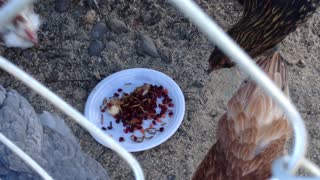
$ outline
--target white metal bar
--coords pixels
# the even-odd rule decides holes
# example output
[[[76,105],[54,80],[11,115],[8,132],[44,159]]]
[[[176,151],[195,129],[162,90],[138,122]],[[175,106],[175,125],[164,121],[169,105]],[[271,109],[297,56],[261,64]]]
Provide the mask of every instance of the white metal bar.
[[[36,172],[43,178],[47,180],[53,180],[53,179],[42,167],[29,156],[22,150],[7,138],[1,132],[0,134],[0,142],[1,142],[14,152],[16,154],[26,163]]]
[[[10,62],[6,59],[0,56],[0,67],[7,72],[23,82],[32,89],[50,102],[63,112],[74,119],[74,120],[84,128],[98,137],[109,147],[121,156],[132,168],[135,175],[136,179],[140,180],[144,180],[144,176],[143,171],[137,160],[128,152],[120,145],[116,142],[110,137],[104,134],[101,129],[98,128],[84,117],[83,115],[73,108],[58,96],[25,72]]]
[[[224,52],[229,58],[236,62],[243,71],[250,75],[252,79],[264,89],[285,111],[290,121],[293,128],[295,137],[294,142],[294,148],[290,159],[288,165],[288,170],[294,174],[297,170],[301,164],[302,160],[305,156],[307,145],[307,134],[305,125],[300,115],[293,104],[284,95],[278,88],[265,74],[243,50],[207,15],[191,0],[171,0],[171,2],[193,22],[202,32]]]
[[[9,22],[15,17],[17,13],[25,8],[25,7],[33,2],[33,0],[9,0],[7,4],[0,9],[0,27],[1,27]]]

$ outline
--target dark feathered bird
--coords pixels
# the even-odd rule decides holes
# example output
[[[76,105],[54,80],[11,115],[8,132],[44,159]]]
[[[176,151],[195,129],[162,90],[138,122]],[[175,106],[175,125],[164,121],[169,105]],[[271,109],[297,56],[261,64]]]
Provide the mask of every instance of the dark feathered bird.
[[[253,58],[263,53],[274,46],[285,38],[289,34],[310,17],[319,5],[319,0],[238,0],[244,7],[244,11],[241,19],[233,27],[229,29],[227,33]],[[234,67],[234,63],[226,57],[220,49],[216,48],[209,58],[209,73],[217,69]]]
[[[281,109],[273,99],[260,87],[253,80],[246,79],[230,100],[227,107],[227,112],[223,115],[219,121],[217,131],[217,142],[209,151],[198,167],[192,179],[195,180],[265,180],[271,176],[271,165],[272,161],[284,154],[285,144],[291,134],[291,128],[289,122]],[[258,60],[258,64],[287,96],[289,96],[288,84],[285,61],[282,58],[279,53],[275,53],[274,55]]]

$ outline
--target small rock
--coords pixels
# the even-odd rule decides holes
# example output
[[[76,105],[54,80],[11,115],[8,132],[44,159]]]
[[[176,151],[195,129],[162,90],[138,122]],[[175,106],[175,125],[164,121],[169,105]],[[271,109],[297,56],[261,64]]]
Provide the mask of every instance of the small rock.
[[[93,41],[91,41],[91,42],[88,49],[88,54],[91,56],[99,56],[101,53],[103,49],[103,45],[101,41],[95,40]]]
[[[162,50],[160,52],[159,50],[159,55],[162,61],[168,64],[171,64],[172,63],[172,59],[170,53],[166,51]]]
[[[176,178],[176,176],[174,175],[168,175],[167,178],[167,180],[175,180]]]
[[[106,23],[98,23],[92,28],[91,35],[91,39],[95,40],[99,40],[102,39],[103,36],[106,32],[107,28],[105,24]]]
[[[98,2],[97,3],[98,6],[100,4],[100,0],[85,0],[84,3],[85,6],[91,8],[92,9],[96,8],[96,5],[94,1]]]
[[[87,24],[93,24],[96,18],[96,12],[93,10],[91,10],[87,12],[82,18],[83,22],[85,22]]]
[[[118,19],[114,18],[115,19],[111,19],[108,23],[108,26],[115,32],[118,34],[124,33],[128,32],[128,30],[124,22]]]
[[[143,23],[149,26],[151,26],[157,24],[161,19],[161,14],[157,12],[149,12],[151,13],[146,13],[142,14],[141,18],[142,18]]]
[[[69,0],[56,0],[55,3],[55,9],[56,11],[61,13],[64,12],[65,12],[69,9],[71,1]]]
[[[93,74],[96,79],[97,80],[101,80],[102,78],[99,72],[94,72]]]
[[[114,51],[118,49],[119,46],[114,42],[112,41],[108,42],[106,45],[106,49],[110,51]]]
[[[158,57],[158,52],[153,41],[149,36],[143,35],[141,33],[140,38],[140,45],[138,47],[137,51],[138,53],[143,55],[144,54],[148,55],[152,57]]]
[[[109,31],[107,32],[106,33],[106,39],[109,41],[115,41],[116,40],[116,36],[113,32]]]
[[[22,52],[22,56],[26,59],[30,61],[32,61],[33,55],[32,56],[32,51],[28,49],[29,50],[26,50]]]
[[[199,88],[203,88],[204,86],[200,81],[196,81],[191,85],[194,87]]]
[[[305,61],[301,60],[300,59],[297,63],[297,66],[302,68],[306,66],[306,65]]]

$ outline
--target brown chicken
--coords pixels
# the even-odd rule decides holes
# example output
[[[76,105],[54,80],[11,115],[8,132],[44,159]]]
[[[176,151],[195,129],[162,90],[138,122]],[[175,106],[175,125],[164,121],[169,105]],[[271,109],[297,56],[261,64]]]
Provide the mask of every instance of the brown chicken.
[[[193,180],[248,180],[261,180],[266,179],[271,176],[271,169],[272,161],[284,154],[285,147],[285,143],[291,135],[291,128],[289,122],[281,109],[274,100],[263,91],[256,83],[249,79],[246,79],[237,91],[229,101],[227,107],[227,112],[223,115],[219,121],[217,131],[217,142],[209,151],[198,167],[193,177]],[[278,52],[269,57],[263,58],[257,61],[258,64],[287,96],[289,96],[288,84],[285,61]]]
[[[319,0],[238,0],[244,7],[244,11],[241,19],[233,26],[227,32],[248,54],[254,58],[270,49],[274,47],[306,20],[316,9],[319,5]],[[214,70],[233,67],[235,64],[226,57],[220,49],[215,48],[209,59],[209,67],[208,71],[211,72]]]

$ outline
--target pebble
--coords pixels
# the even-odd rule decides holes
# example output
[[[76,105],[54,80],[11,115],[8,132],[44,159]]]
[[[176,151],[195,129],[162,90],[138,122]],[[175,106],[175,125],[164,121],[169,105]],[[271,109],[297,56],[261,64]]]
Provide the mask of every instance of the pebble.
[[[88,54],[91,56],[99,56],[101,53],[103,49],[103,45],[101,41],[95,40],[93,41],[91,41],[91,42],[88,49]]]
[[[169,52],[164,50],[160,50],[159,53],[159,55],[162,61],[168,64],[171,64],[172,62],[172,58]]]
[[[25,50],[24,52],[23,50],[22,56],[26,59],[30,61],[32,61],[33,55],[31,50]]]
[[[106,34],[106,39],[109,41],[115,41],[117,36],[112,32],[111,31],[107,31]]]
[[[95,25],[94,26],[92,29],[91,34],[91,39],[96,40],[100,40],[102,39],[104,34],[106,33],[107,29],[106,25],[104,24],[106,23],[100,23],[102,22],[98,23]]]
[[[106,49],[110,51],[115,51],[120,47],[113,41],[111,41],[106,44]]]
[[[115,19],[111,19],[108,23],[108,25],[112,30],[112,31],[116,32],[118,34],[124,33],[128,32],[128,29],[125,23],[122,21],[118,19],[114,18]]]
[[[160,23],[161,18],[161,14],[156,12],[157,13],[153,12],[148,12],[150,13],[145,13],[141,15],[142,19],[144,24],[150,26],[157,24],[159,21]]]
[[[198,81],[196,81],[191,85],[194,87],[199,88],[203,88],[204,86],[201,82],[197,80]]]
[[[168,175],[167,178],[167,180],[175,180],[176,178],[176,176],[174,175]]]
[[[87,24],[93,24],[96,18],[96,12],[93,10],[91,10],[87,12],[82,18],[83,22],[85,22]]]
[[[144,54],[148,55],[152,57],[158,57],[158,52],[153,41],[149,36],[141,34],[140,37],[140,43],[138,47],[137,48],[138,55],[139,54],[145,55]]]
[[[71,1],[69,0],[56,0],[55,3],[55,9],[56,11],[61,13],[65,12],[69,9]]]
[[[305,67],[306,65],[305,61],[301,60],[300,59],[297,63],[297,66],[301,68]]]

